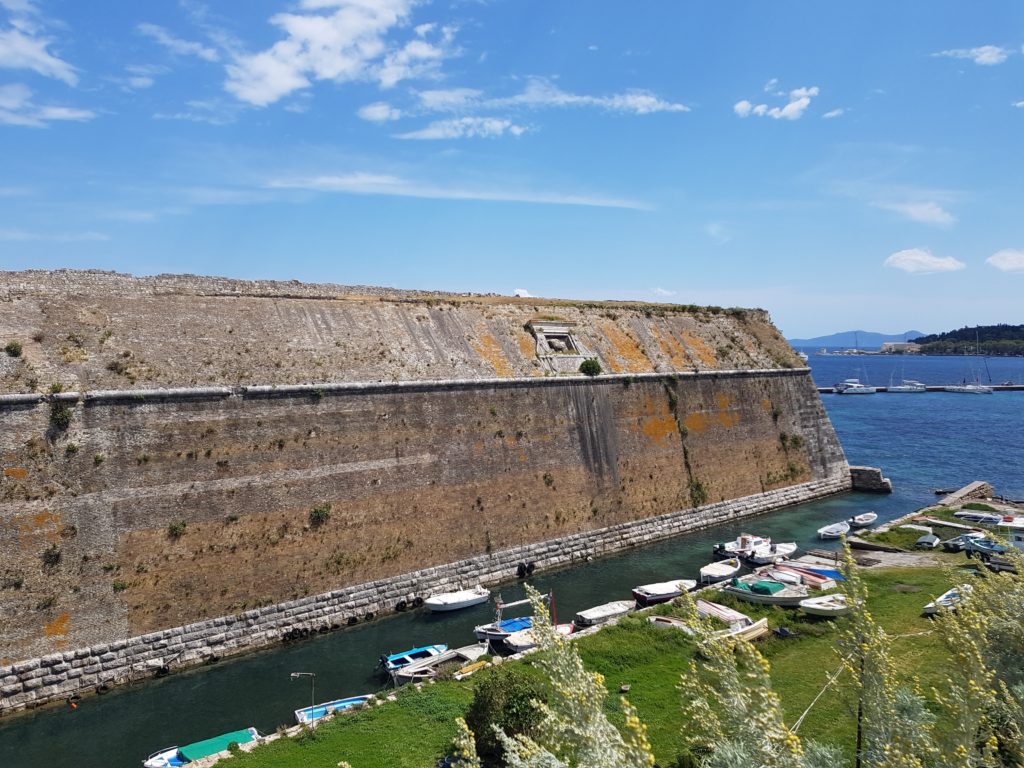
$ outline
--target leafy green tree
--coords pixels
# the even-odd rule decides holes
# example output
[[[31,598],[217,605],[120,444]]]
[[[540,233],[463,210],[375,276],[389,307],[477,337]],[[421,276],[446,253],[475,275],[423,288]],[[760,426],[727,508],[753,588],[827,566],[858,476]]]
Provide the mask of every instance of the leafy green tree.
[[[475,749],[488,766],[505,766],[504,751],[497,735],[497,730],[509,735],[523,734],[534,735],[541,720],[541,714],[533,702],[545,700],[544,692],[539,682],[528,675],[523,665],[503,665],[492,669],[476,686],[473,700],[467,712],[465,720],[467,725],[476,736]]]

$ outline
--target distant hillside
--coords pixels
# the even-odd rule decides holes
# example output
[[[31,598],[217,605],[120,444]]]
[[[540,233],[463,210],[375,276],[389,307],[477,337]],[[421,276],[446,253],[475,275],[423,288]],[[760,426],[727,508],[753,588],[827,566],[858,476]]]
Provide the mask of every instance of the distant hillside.
[[[1000,325],[967,327],[939,334],[926,335],[911,339],[922,345],[921,354],[982,354],[992,356],[1017,356],[1024,355],[1024,325],[998,324]]]
[[[835,333],[830,335],[803,339],[788,339],[789,343],[797,349],[805,347],[847,348],[878,349],[886,342],[900,342],[922,336],[922,332],[913,330],[897,334],[886,334],[860,330]]]

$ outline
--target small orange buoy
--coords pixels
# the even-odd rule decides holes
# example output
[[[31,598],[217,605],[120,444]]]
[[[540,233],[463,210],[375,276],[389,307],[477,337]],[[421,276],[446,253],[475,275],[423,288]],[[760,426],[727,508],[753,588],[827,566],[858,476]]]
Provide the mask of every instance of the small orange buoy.
[[[81,696],[77,695],[73,695],[67,699],[67,703],[70,709],[76,710],[81,699]]]

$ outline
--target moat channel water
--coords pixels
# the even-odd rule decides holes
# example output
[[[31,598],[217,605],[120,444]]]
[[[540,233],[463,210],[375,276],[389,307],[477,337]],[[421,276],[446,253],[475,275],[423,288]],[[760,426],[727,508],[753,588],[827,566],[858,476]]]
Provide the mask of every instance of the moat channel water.
[[[250,725],[269,733],[281,724],[293,724],[293,710],[310,704],[308,677],[292,683],[290,672],[315,672],[317,701],[380,690],[386,682],[374,672],[380,654],[434,642],[457,646],[473,642],[472,627],[491,619],[492,609],[486,605],[447,616],[415,611],[322,636],[84,699],[76,711],[59,705],[0,720],[0,768],[136,768],[147,755],[161,747],[190,742]],[[892,496],[849,494],[779,511],[741,524],[744,529],[811,547],[823,545],[814,538],[818,527],[873,508],[884,521],[934,501],[934,487],[959,487],[975,479],[987,479],[1005,496],[1024,499],[1024,391],[985,396],[938,393],[857,397],[822,396],[851,464],[881,466],[896,486]],[[575,611],[614,599],[629,598],[629,589],[637,584],[693,576],[709,560],[712,543],[737,535],[740,525],[730,525],[662,542],[561,571],[541,574],[531,581],[539,590],[554,590],[556,614],[567,621]],[[811,366],[821,387],[854,375],[884,386],[899,359],[811,357]],[[973,361],[968,358],[907,359],[903,376],[936,384],[960,379]],[[1024,359],[989,361],[993,380],[1024,380]],[[510,583],[500,590],[507,601],[521,597],[522,587]]]

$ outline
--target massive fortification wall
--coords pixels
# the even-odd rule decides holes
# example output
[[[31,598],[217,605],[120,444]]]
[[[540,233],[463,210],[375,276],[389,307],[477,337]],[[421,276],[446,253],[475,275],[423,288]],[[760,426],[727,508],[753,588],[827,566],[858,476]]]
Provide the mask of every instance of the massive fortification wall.
[[[103,648],[145,633],[167,646],[161,630],[305,599],[372,582],[391,585],[379,594],[419,593],[430,585],[403,581],[401,575],[458,562],[479,563],[463,573],[490,579],[514,576],[506,561],[540,542],[550,564],[588,538],[633,544],[652,531],[674,531],[850,487],[845,459],[808,374],[762,312],[521,300],[175,277],[138,280],[104,273],[11,273],[0,275],[0,342],[21,341],[22,357],[3,357],[0,414],[0,667],[60,651],[74,661],[76,648]],[[591,379],[554,373],[573,356],[595,356],[612,375]],[[357,614],[340,596],[329,604],[335,616]],[[309,510],[328,503],[329,517],[314,521]],[[652,529],[648,521],[667,514],[673,522]],[[22,705],[36,694],[18,687]]]

